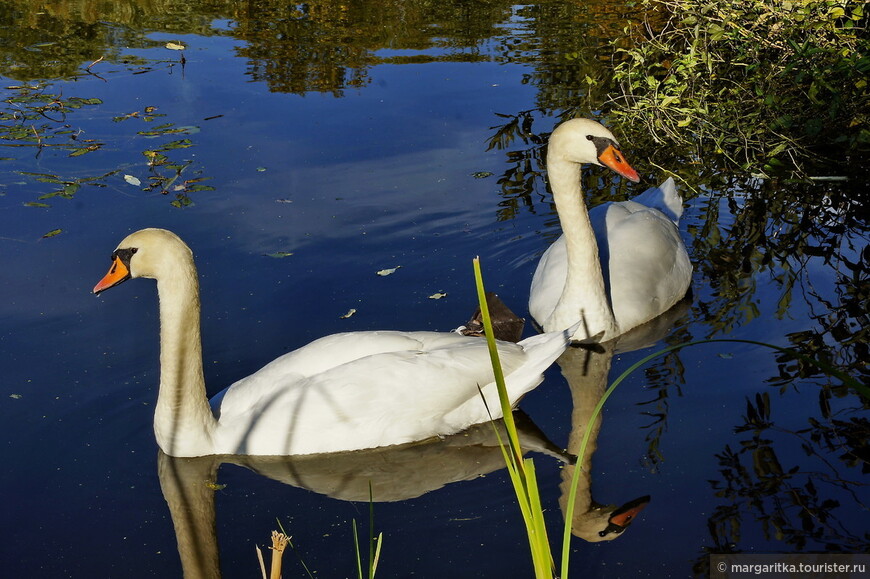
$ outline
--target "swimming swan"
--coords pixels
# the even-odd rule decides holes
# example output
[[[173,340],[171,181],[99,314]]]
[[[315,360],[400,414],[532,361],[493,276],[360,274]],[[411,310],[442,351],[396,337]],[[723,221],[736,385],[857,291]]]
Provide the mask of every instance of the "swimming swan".
[[[113,253],[111,269],[92,291],[97,294],[134,277],[156,278],[160,312],[160,383],[153,426],[158,446],[169,456],[189,457],[219,454],[264,455],[299,455],[363,449],[398,444],[459,432],[472,425],[490,420],[481,396],[481,390],[495,419],[501,414],[485,339],[444,332],[365,331],[329,335],[282,356],[208,400],[204,381],[200,332],[200,304],[197,274],[191,249],[174,233],[159,229],[145,229],[127,236]],[[516,344],[500,342],[498,347],[511,402],[515,403],[542,381],[542,373],[563,351],[569,342],[567,330],[532,337]]]
[[[639,180],[638,174],[624,159],[614,135],[599,123],[586,119],[573,119],[560,124],[550,136],[547,155],[547,172],[563,234],[543,255],[534,274],[530,292],[529,309],[532,316],[546,332],[565,329],[582,317],[582,324],[572,338],[579,341],[608,341],[662,314],[684,297],[691,282],[692,266],[677,227],[682,210],[682,201],[672,178],[629,201],[607,203],[587,211],[581,186],[581,165],[587,163],[605,165],[635,183]]]

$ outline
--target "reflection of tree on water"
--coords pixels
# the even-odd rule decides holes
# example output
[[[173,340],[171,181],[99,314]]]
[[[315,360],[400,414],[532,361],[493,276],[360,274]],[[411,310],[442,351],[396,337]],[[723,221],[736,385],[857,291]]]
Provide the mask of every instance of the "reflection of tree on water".
[[[606,83],[607,63],[604,38],[619,36],[624,25],[623,9],[608,2],[588,2],[580,9],[575,2],[552,2],[531,6],[516,6],[510,2],[469,3],[456,0],[435,3],[386,0],[352,3],[329,0],[312,3],[289,3],[278,0],[261,0],[253,6],[228,0],[176,2],[172,0],[124,0],[108,3],[91,0],[59,0],[48,4],[14,0],[0,7],[0,26],[13,37],[4,46],[3,73],[18,79],[51,78],[77,74],[81,66],[103,56],[108,63],[143,63],[130,49],[162,46],[162,41],[148,38],[149,31],[180,35],[227,36],[243,41],[236,51],[249,62],[248,73],[257,81],[266,82],[273,92],[328,92],[340,97],[344,90],[368,86],[370,67],[379,64],[493,61],[503,63],[527,63],[531,69],[522,82],[539,87],[539,105],[551,108],[585,97],[590,87]]]
[[[771,284],[780,291],[773,317],[779,320],[788,318],[797,300],[802,299],[816,327],[788,335],[789,342],[799,351],[814,358],[826,359],[843,371],[865,380],[870,374],[862,360],[867,360],[868,307],[870,303],[870,253],[867,248],[867,223],[862,210],[865,201],[855,187],[848,184],[792,183],[787,185],[769,182],[747,182],[743,196],[726,200],[716,197],[707,201],[701,226],[690,229],[699,268],[710,281],[712,295],[698,299],[699,315],[711,329],[706,337],[727,333],[759,316],[757,289],[759,284]],[[780,375],[770,380],[778,384],[820,375],[819,369],[790,360],[780,364]],[[733,183],[728,190],[740,190]]]
[[[796,431],[777,426],[774,418],[777,400],[765,392],[746,402],[746,413],[735,430],[741,436],[736,445],[728,444],[716,455],[721,479],[709,481],[720,503],[708,520],[711,541],[694,565],[696,575],[704,576],[708,573],[709,553],[739,553],[753,549],[744,545],[745,537],[751,546],[758,541],[752,536],[760,530],[768,542],[782,542],[779,551],[793,551],[854,553],[867,552],[866,514],[870,507],[866,485],[861,478],[870,472],[870,423],[865,416],[854,416],[855,412],[866,412],[866,407],[843,407],[836,419],[822,403],[821,415],[808,417],[807,427]],[[806,456],[798,465],[781,456]],[[796,394],[788,393],[781,400]]]
[[[301,4],[270,0],[258,1],[255,7],[228,0],[215,1],[192,0],[188,2],[129,0],[107,4],[84,0],[65,0],[45,6],[22,1],[0,10],[0,25],[16,37],[1,49],[7,51],[5,73],[18,79],[47,78],[77,74],[81,65],[103,56],[107,62],[121,63],[136,59],[128,54],[130,48],[160,47],[163,42],[146,38],[149,31],[173,34],[197,34],[203,36],[229,36],[245,42],[236,51],[249,61],[248,73],[256,80],[266,82],[274,92],[330,92],[339,97],[346,88],[361,88],[369,83],[368,68],[381,63],[464,62],[492,59],[479,48],[487,40],[504,34],[501,27],[513,14],[511,2],[470,5],[456,0],[441,3],[389,1],[354,3],[327,1]],[[414,51],[407,55],[389,53],[379,56],[378,51]]]

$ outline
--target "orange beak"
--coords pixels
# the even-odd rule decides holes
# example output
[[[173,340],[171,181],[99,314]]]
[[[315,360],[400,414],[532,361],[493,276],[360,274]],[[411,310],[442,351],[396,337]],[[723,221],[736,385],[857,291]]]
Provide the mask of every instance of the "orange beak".
[[[639,182],[639,175],[627,162],[618,148],[613,145],[609,145],[598,157],[599,161],[623,177],[635,183]]]
[[[619,511],[618,514],[614,514],[610,519],[611,523],[624,527],[630,524],[634,519],[648,504],[648,500],[645,502],[640,502],[637,504]]]
[[[108,272],[97,284],[93,289],[93,293],[97,294],[118,284],[130,278],[130,272],[119,256],[113,256],[112,265]]]

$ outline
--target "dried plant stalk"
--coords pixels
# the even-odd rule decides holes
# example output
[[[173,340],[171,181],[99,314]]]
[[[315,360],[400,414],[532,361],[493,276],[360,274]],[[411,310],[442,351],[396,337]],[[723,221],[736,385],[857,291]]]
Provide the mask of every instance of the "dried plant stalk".
[[[283,554],[286,547],[289,541],[289,537],[284,534],[277,531],[272,531],[272,551],[273,551],[271,564],[270,579],[280,579]]]

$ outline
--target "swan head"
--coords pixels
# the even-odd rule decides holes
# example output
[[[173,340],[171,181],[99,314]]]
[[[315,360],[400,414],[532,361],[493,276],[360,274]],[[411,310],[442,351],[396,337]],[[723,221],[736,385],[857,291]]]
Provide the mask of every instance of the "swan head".
[[[575,118],[564,122],[557,127],[550,136],[548,147],[548,165],[551,159],[556,159],[578,164],[595,164],[601,166],[606,166],[625,178],[633,182],[639,182],[639,175],[629,164],[623,156],[615,136],[605,127],[599,123],[590,119]]]
[[[644,509],[650,501],[650,496],[646,495],[628,502],[621,506],[609,505],[598,505],[594,507],[579,521],[575,519],[572,530],[573,534],[589,542],[599,542],[613,540],[621,536],[628,527],[635,519],[640,511]]]
[[[93,289],[93,293],[97,294],[130,279],[141,277],[159,279],[162,275],[179,270],[179,264],[193,264],[192,251],[178,236],[171,232],[163,229],[150,228],[141,230],[129,235],[120,243],[111,256],[112,264],[108,272]]]

